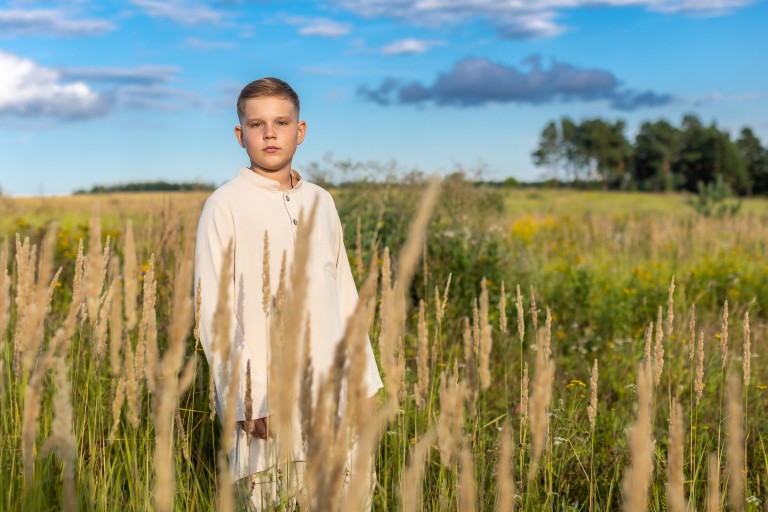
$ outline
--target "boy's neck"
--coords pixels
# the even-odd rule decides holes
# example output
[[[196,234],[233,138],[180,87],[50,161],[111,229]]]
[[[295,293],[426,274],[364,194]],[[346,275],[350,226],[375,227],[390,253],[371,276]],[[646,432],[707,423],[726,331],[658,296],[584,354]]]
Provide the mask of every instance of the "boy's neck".
[[[252,165],[249,167],[251,171],[264,177],[278,182],[280,191],[283,191],[291,189],[295,186],[297,179],[294,175],[295,174],[290,167],[288,167],[275,171],[267,171],[256,166]]]

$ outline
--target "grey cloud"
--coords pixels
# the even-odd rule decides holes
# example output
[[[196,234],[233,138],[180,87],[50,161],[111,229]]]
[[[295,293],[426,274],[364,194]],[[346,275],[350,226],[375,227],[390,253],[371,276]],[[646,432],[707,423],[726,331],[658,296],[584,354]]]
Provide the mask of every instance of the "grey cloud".
[[[622,88],[614,75],[607,71],[595,69],[580,69],[564,62],[553,62],[548,70],[543,68],[538,57],[533,56],[526,61],[531,69],[527,72],[483,58],[468,57],[456,63],[450,72],[439,74],[432,85],[427,86],[417,82],[406,84],[392,78],[385,79],[380,85],[374,88],[364,86],[358,87],[358,96],[381,105],[400,104],[417,104],[431,101],[441,106],[474,107],[494,102],[501,103],[537,104],[557,102],[606,100],[614,109],[625,110],[664,105],[674,100],[670,95],[658,94],[650,91],[639,93]]]
[[[96,19],[71,19],[62,11],[51,9],[35,9],[31,10],[11,9],[9,10],[0,10],[0,35],[7,37],[24,36],[45,36],[49,37],[66,36],[82,36],[99,34],[113,30],[116,26],[109,21]]]

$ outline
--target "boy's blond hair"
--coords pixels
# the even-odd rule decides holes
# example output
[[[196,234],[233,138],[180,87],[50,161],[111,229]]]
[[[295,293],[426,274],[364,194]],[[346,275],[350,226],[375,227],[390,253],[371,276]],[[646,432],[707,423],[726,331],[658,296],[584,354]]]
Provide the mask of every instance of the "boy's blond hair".
[[[281,97],[290,101],[294,106],[298,117],[300,109],[300,101],[298,95],[290,85],[284,81],[280,79],[272,77],[266,77],[251,82],[244,87],[240,93],[237,102],[237,110],[238,118],[241,123],[244,115],[245,104],[248,99],[274,96]]]

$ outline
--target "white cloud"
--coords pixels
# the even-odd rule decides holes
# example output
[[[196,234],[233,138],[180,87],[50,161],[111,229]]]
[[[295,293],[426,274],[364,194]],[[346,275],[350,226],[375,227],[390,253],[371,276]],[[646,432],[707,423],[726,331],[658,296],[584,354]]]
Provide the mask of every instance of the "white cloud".
[[[177,0],[168,1],[162,0],[130,0],[130,3],[144,11],[148,16],[156,18],[165,18],[184,25],[195,25],[207,23],[216,24],[220,23],[224,17],[222,13],[202,5],[183,3]]]
[[[110,21],[95,19],[70,19],[67,14],[62,11],[53,9],[34,9],[30,10],[12,9],[0,10],[0,35],[6,37],[34,35],[39,36],[80,36],[98,34],[113,30],[115,26]]]
[[[388,55],[419,54],[427,51],[434,46],[445,44],[443,41],[418,39],[414,38],[407,38],[405,39],[397,40],[385,46],[381,49],[381,53]]]
[[[42,118],[64,121],[74,121],[103,116],[114,110],[148,109],[165,110],[199,106],[202,102],[198,95],[170,87],[179,69],[171,66],[143,66],[136,68],[103,67],[55,68],[42,66],[32,61],[0,50],[0,117],[10,117],[21,119],[27,123]]]
[[[715,16],[725,14],[754,3],[754,0],[333,0],[342,7],[365,17],[373,18],[382,17],[403,20],[422,26],[439,26],[445,24],[454,24],[477,19],[485,20],[493,24],[502,36],[512,38],[549,37],[558,35],[568,29],[555,21],[562,11],[586,7],[620,7],[633,6],[659,12]]]
[[[287,16],[284,20],[291,25],[299,27],[299,34],[305,36],[334,37],[339,37],[347,35],[352,31],[352,24],[340,22],[326,18],[310,18],[299,16]]]
[[[184,40],[183,45],[188,48],[206,51],[234,48],[238,46],[230,41],[220,41],[206,40],[195,37],[189,37]]]
[[[31,61],[12,54],[0,51],[0,115],[46,117],[67,120],[90,118],[102,115],[106,112],[106,105],[102,96],[82,81],[62,82],[61,71],[40,66]]]

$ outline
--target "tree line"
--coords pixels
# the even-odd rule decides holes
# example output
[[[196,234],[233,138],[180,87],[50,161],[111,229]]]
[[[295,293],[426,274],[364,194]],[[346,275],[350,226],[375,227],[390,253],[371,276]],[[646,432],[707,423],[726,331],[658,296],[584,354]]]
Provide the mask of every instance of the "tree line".
[[[97,194],[127,192],[165,192],[188,191],[213,191],[216,187],[213,183],[186,182],[174,183],[163,181],[154,181],[152,182],[135,182],[111,185],[96,185],[88,189],[76,190],[72,193],[76,195],[85,194]]]
[[[547,179],[574,184],[587,181],[600,182],[606,189],[628,189],[652,191],[697,191],[701,186],[721,181],[739,195],[768,194],[768,150],[749,127],[743,127],[734,141],[729,132],[719,129],[715,123],[706,126],[696,115],[686,114],[679,127],[674,126],[664,119],[644,122],[631,143],[625,134],[625,123],[622,119],[613,123],[599,118],[587,119],[578,123],[567,117],[548,123],[541,132],[537,149],[532,154],[534,164],[544,168]]]

